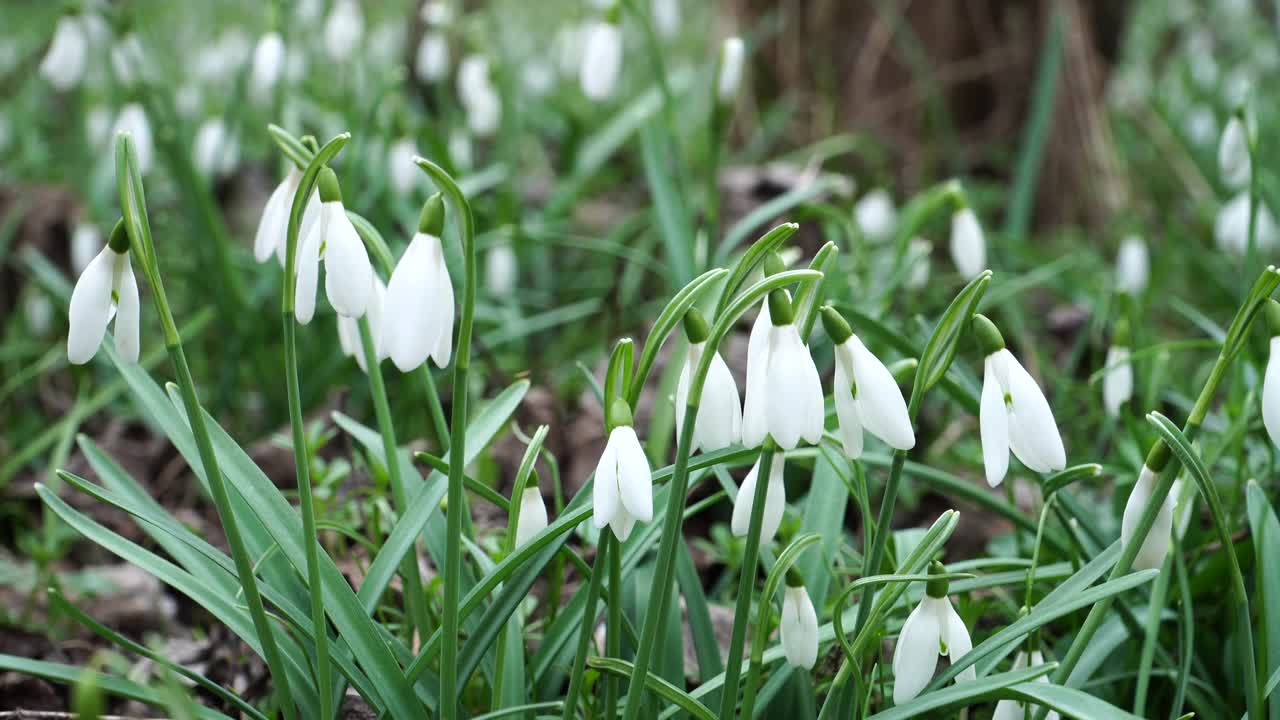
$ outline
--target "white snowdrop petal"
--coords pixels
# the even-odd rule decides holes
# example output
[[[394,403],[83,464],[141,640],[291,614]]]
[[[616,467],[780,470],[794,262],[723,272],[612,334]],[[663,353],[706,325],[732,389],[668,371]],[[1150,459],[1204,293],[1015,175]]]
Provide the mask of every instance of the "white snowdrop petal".
[[[602,454],[595,473],[593,485],[593,521],[596,528],[603,528],[611,522],[618,513],[622,512],[619,491],[618,449],[615,437],[611,435]]]
[[[1065,452],[1060,434],[1050,407],[1039,386],[1012,354],[1007,356],[1008,388],[1012,399],[1011,436],[1016,433],[1016,442],[1011,442],[1011,448],[1023,463],[1036,472],[1054,472],[1064,469],[1066,465]]]
[[[57,23],[48,50],[39,67],[40,74],[57,90],[64,91],[78,84],[83,76],[86,67],[88,37],[82,20],[79,16],[63,15]]]
[[[835,366],[833,389],[833,402],[836,410],[843,450],[849,459],[856,459],[861,456],[864,446],[863,427],[852,391],[852,380],[845,368],[845,363],[838,361]],[[842,351],[837,347],[837,353]]]
[[[882,188],[876,188],[864,195],[854,207],[854,219],[864,237],[873,244],[883,243],[892,238],[897,226],[897,212],[891,196],[888,191]]]
[[[1116,260],[1116,286],[1118,290],[1134,295],[1139,294],[1145,290],[1149,281],[1150,263],[1146,244],[1140,236],[1130,235],[1122,241]]]
[[[675,438],[678,446],[683,428],[692,373],[698,361],[703,343],[690,344],[685,362],[679,375],[674,399],[674,424]],[[695,420],[694,433],[690,441],[690,453],[698,451],[699,435],[697,431],[702,412],[699,408],[699,416]],[[706,388],[702,396],[706,396]]]
[[[1106,368],[1103,378],[1103,392],[1104,406],[1107,414],[1113,417],[1117,416],[1121,407],[1131,398],[1133,391],[1133,369],[1129,361],[1130,353],[1129,348],[1122,346],[1112,346],[1107,353],[1104,367]]]
[[[436,335],[436,341],[431,353],[432,358],[438,368],[446,368],[449,364],[452,351],[455,299],[451,281],[443,257],[442,249],[431,257],[435,266],[435,271],[433,284],[435,301],[431,311]]]
[[[346,316],[359,318],[364,315],[368,307],[373,273],[371,264],[363,243],[340,203],[336,202],[326,209],[330,215],[328,232],[325,236],[324,258],[326,274],[326,294],[335,311]]]
[[[980,433],[986,479],[991,487],[997,487],[1003,480],[1007,471],[1009,451],[1009,420],[1004,398],[1004,391],[1000,384],[996,364],[1003,359],[994,354],[987,357],[984,363],[984,376],[979,415]]]
[[[737,387],[731,372],[718,351],[711,360],[695,426],[695,443],[705,452],[715,451],[729,446],[739,441],[741,422],[741,406]]]
[[[909,450],[915,446],[915,438],[905,400],[899,387],[888,368],[866,348],[856,336],[851,336],[847,342],[851,347],[853,373],[857,388],[856,401],[863,426],[891,447],[900,450]]]
[[[902,628],[896,644],[893,659],[894,681],[894,704],[900,705],[916,697],[932,679],[938,661],[940,630],[937,613],[930,605],[931,598],[926,595],[908,617]]]
[[[1239,117],[1233,115],[1224,129],[1218,148],[1217,157],[1221,178],[1226,185],[1233,189],[1239,189],[1248,185],[1251,169],[1246,128]]]
[[[295,317],[300,324],[308,324],[314,316],[319,270],[319,251],[328,221],[327,215],[323,215],[305,236],[305,239],[297,250],[296,266],[297,276],[295,287]]]
[[[1172,498],[1170,494],[1163,502],[1149,533],[1142,543],[1133,564],[1133,570],[1158,569],[1162,566],[1170,545],[1172,528]],[[1156,474],[1144,465],[1126,504],[1122,518],[1121,535],[1122,542],[1127,545],[1135,534],[1140,519],[1152,497],[1156,479]]]
[[[68,359],[73,364],[85,364],[95,355],[101,343],[111,316],[112,300],[113,257],[116,253],[105,246],[80,275],[73,290],[69,306]]]
[[[973,279],[986,268],[986,245],[983,231],[975,214],[971,208],[966,207],[953,214],[951,225],[951,253],[956,266],[961,275],[967,279]]]
[[[264,262],[276,251],[279,244],[279,237],[287,231],[288,206],[297,187],[294,177],[296,171],[291,170],[289,174],[272,192],[267,201],[255,235],[254,246],[254,257],[259,262]]]
[[[423,35],[418,48],[415,61],[415,70],[419,79],[426,83],[432,83],[440,80],[448,74],[449,68],[449,49],[448,42],[444,34],[436,31],[427,31]]]
[[[1270,351],[1263,382],[1261,402],[1264,425],[1272,443],[1280,447],[1280,336],[1271,338],[1269,347]]]
[[[286,49],[281,35],[273,31],[265,34],[260,38],[254,50],[249,80],[250,93],[255,102],[266,105],[271,99],[272,93],[284,70],[286,59]]]
[[[768,432],[767,417],[765,407],[765,393],[768,359],[768,338],[772,325],[766,301],[752,326],[748,342],[748,354],[742,429],[742,440],[745,447],[752,448],[760,446]]]
[[[784,599],[780,622],[780,640],[789,665],[809,670],[816,664],[818,648],[818,627],[815,609],[804,587],[795,587],[787,586],[784,591]]]
[[[618,25],[605,21],[597,21],[590,25],[586,35],[580,79],[583,94],[590,99],[599,101],[608,99],[614,94],[622,59],[622,37]]]
[[[115,346],[122,359],[130,363],[137,363],[140,351],[140,303],[138,286],[131,267],[129,253],[115,257],[116,266],[114,287],[118,300],[114,324]]]
[[[625,542],[631,534],[636,524],[636,519],[627,513],[625,509],[620,507],[614,517],[609,524],[615,536],[619,542]]]
[[[735,36],[726,39],[722,45],[717,82],[717,95],[719,102],[728,105],[738,94],[742,79],[745,56],[745,48],[742,39]]]
[[[731,519],[731,532],[738,537],[743,537],[748,534],[757,480],[760,467],[760,461],[758,457],[739,487],[733,507]]]
[[[783,454],[779,452],[774,454],[771,464],[770,474],[766,491],[765,504],[762,518],[760,543],[769,543],[774,539],[781,524],[785,511],[786,504],[784,474],[785,476]]]
[[[643,449],[633,427],[629,426],[618,426],[612,431],[611,438],[617,437],[618,484],[621,504],[626,511],[639,522],[650,522],[653,516],[652,501],[652,485],[651,470]]]
[[[521,496],[515,542],[515,547],[519,549],[548,526],[548,517],[545,505],[539,489],[535,487],[526,487]]]
[[[951,604],[949,598],[944,597],[939,599],[936,606],[941,616],[939,623],[942,633],[941,637],[947,648],[949,658],[953,664],[970,651],[973,647],[971,637],[967,628],[960,617]],[[963,671],[956,677],[956,682],[976,679],[976,669],[971,666]]]
[[[803,344],[794,323],[773,328],[771,332],[766,381],[765,408],[769,433],[781,448],[788,450],[795,448],[802,437],[813,444],[820,440],[822,432],[822,397],[821,382],[808,350]]]
[[[330,58],[338,62],[346,61],[355,49],[364,33],[364,19],[358,3],[353,0],[337,0],[325,22],[323,38],[325,48]]]

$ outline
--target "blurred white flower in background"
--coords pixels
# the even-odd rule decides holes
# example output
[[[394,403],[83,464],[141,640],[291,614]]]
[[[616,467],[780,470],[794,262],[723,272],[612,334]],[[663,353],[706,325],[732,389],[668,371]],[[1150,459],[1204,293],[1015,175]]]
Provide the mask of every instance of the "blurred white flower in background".
[[[295,17],[304,24],[311,24],[317,22],[322,16],[324,8],[324,0],[295,0],[294,5],[294,9]]]
[[[58,21],[47,51],[39,67],[40,75],[56,90],[65,91],[77,85],[83,77],[85,71],[88,52],[87,30],[80,15],[65,14]]]
[[[490,67],[487,58],[480,55],[468,55],[460,64],[457,80],[459,97],[467,112],[468,125],[473,133],[480,137],[487,137],[496,132],[500,123],[502,109],[500,96],[490,77]]]
[[[323,36],[325,50],[331,60],[342,62],[349,60],[359,44],[364,32],[364,17],[359,5],[355,0],[336,0],[325,22]]]
[[[418,47],[415,62],[415,72],[419,80],[425,83],[434,83],[444,78],[448,73],[450,64],[449,47],[447,38],[443,32],[429,29],[423,34]]]
[[[1248,132],[1239,115],[1233,114],[1223,131],[1217,151],[1217,158],[1221,180],[1230,188],[1238,190],[1248,185],[1250,181],[1251,167]]]
[[[540,58],[531,58],[526,61],[522,70],[522,83],[527,92],[534,97],[542,97],[546,95],[554,88],[556,76],[554,67],[548,62]]]
[[[928,283],[930,275],[932,243],[922,238],[916,237],[909,242],[907,252],[907,263],[910,270],[905,281],[905,285],[908,289],[917,290],[924,288]]]
[[[408,138],[402,138],[390,144],[387,152],[388,174],[391,187],[397,195],[405,196],[413,189],[416,183],[422,175],[414,160],[419,155],[412,140]]]
[[[972,209],[966,206],[955,212],[952,217],[951,228],[950,247],[953,261],[960,274],[967,280],[973,279],[986,268],[986,247],[984,234],[976,215]]]
[[[885,188],[877,188],[870,191],[859,200],[854,209],[854,219],[860,231],[867,240],[875,244],[883,243],[892,238],[897,228],[897,211],[890,193]]]
[[[1215,220],[1214,229],[1214,237],[1219,248],[1239,256],[1247,254],[1250,210],[1249,192],[1245,191],[1238,194],[1222,206]],[[1265,203],[1258,203],[1255,232],[1255,247],[1260,250],[1269,250],[1275,247],[1280,237],[1280,230],[1274,217]]]
[[[112,137],[123,132],[131,133],[133,139],[137,156],[139,173],[145,175],[151,167],[154,156],[153,138],[150,125],[146,114],[142,106],[137,103],[129,103],[123,107],[117,117],[113,128]]]
[[[660,37],[671,38],[679,33],[681,18],[680,0],[651,0],[651,17],[655,31]]]
[[[241,28],[229,28],[222,33],[218,39],[198,51],[193,66],[196,75],[199,79],[212,83],[219,83],[229,80],[252,50],[252,42],[248,35]]]
[[[472,169],[473,163],[472,145],[470,136],[465,129],[457,128],[450,133],[447,144],[450,159],[456,169],[463,170]]]
[[[288,49],[284,75],[288,82],[295,85],[301,83],[305,78],[308,67],[308,61],[306,53],[299,47],[293,47]]]
[[[196,116],[200,111],[203,101],[199,88],[193,84],[187,84],[177,90],[174,96],[175,106],[176,111],[182,116],[188,118]]]
[[[1150,268],[1149,258],[1146,242],[1138,235],[1130,234],[1122,241],[1117,254],[1115,276],[1115,286],[1118,291],[1127,293],[1131,295],[1138,295],[1146,289],[1149,280]]]
[[[204,121],[196,132],[193,144],[193,162],[199,172],[207,176],[219,177],[229,175],[237,165],[239,154],[238,143],[221,117],[214,116]]]
[[[139,82],[141,68],[144,66],[144,52],[136,32],[129,32],[111,48],[110,59],[114,75],[119,82],[127,88]]]
[[[1185,116],[1183,123],[1183,130],[1193,145],[1200,147],[1208,146],[1218,135],[1218,126],[1217,119],[1212,108],[1202,103],[1192,108]]]
[[[34,285],[23,300],[23,311],[27,326],[36,336],[45,336],[52,327],[54,308],[52,302],[44,291]]]
[[[599,20],[590,24],[587,29],[583,53],[580,80],[583,94],[590,99],[597,101],[608,100],[615,93],[622,61],[622,37],[618,24],[605,20]]]
[[[81,222],[74,229],[71,234],[70,251],[72,269],[77,275],[81,274],[103,246],[103,240],[101,232],[93,224]]]
[[[586,26],[568,22],[557,31],[552,43],[559,71],[563,76],[576,78],[580,74],[584,47]]]
[[[514,251],[509,242],[503,240],[492,246],[487,252],[485,258],[485,285],[490,295],[501,298],[506,296],[515,288],[518,272],[517,260]]]
[[[741,38],[734,36],[728,38],[723,42],[719,59],[719,66],[717,82],[717,99],[723,105],[730,105],[738,95],[742,80],[745,55],[745,48]]]
[[[266,104],[270,102],[274,91],[284,71],[286,59],[286,49],[281,35],[276,32],[268,32],[260,38],[254,50],[249,81],[250,94],[254,101],[260,104]]]
[[[1223,97],[1229,106],[1238,106],[1246,102],[1255,84],[1253,70],[1247,65],[1238,65],[1228,72],[1223,80]]]

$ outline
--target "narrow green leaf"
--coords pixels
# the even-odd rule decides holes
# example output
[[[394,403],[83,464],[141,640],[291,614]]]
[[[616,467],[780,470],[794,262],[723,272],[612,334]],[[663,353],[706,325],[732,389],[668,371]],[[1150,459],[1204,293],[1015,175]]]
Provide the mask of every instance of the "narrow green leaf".
[[[714,713],[708,708],[685,692],[655,674],[651,673],[646,676],[646,688],[699,720],[716,720]],[[629,678],[633,668],[632,663],[612,658],[588,658],[588,665],[623,678]]]

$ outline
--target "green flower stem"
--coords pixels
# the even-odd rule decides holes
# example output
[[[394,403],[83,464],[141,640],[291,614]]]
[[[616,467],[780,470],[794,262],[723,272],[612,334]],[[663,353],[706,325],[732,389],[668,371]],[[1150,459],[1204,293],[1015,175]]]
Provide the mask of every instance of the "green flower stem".
[[[470,207],[463,193],[449,174],[431,161],[419,157],[414,160],[431,178],[448,199],[452,201],[455,221],[459,226],[464,262],[463,298],[457,338],[453,380],[450,449],[451,462],[447,488],[446,541],[442,607],[443,642],[441,654],[441,716],[446,720],[456,720],[458,713],[457,663],[458,655],[459,598],[460,594],[462,514],[465,510],[464,483],[465,431],[467,416],[467,377],[469,368],[476,299],[477,261],[474,239],[474,221]]]
[[[320,545],[316,525],[305,433],[301,405],[296,344],[296,327],[294,313],[297,259],[302,213],[313,189],[320,169],[340,151],[350,137],[344,133],[334,138],[312,157],[293,198],[286,236],[286,263],[282,302],[282,324],[284,340],[286,379],[293,450],[306,553],[307,583],[310,595],[316,663],[315,667],[322,720],[328,720],[333,714],[332,670],[328,647],[328,630],[322,591],[319,562]]]
[[[759,467],[754,492],[749,526],[741,564],[739,588],[725,670],[725,680],[722,693],[719,717],[723,720],[732,720],[738,700],[738,687],[747,627],[750,616],[751,601],[757,572],[757,559],[769,478],[775,447],[772,437],[767,437],[759,456]],[[767,610],[768,598],[762,598],[762,610]]]
[[[1232,323],[1221,351],[1182,429],[1182,433],[1190,442],[1203,423],[1219,384],[1229,368],[1262,304],[1271,294],[1280,280],[1274,267],[1268,267],[1256,283]],[[1129,542],[1124,545],[1108,579],[1113,581],[1129,572],[1140,548],[1149,533],[1182,465],[1176,453],[1172,453],[1166,466],[1159,474],[1158,481]],[[1054,684],[1064,684],[1109,613],[1115,595],[1101,600],[1093,606],[1053,676]],[[1036,720],[1044,720],[1048,709],[1042,707],[1037,713]],[[1156,444],[1164,445],[1162,438]]]
[[[622,544],[613,537],[611,528],[607,527],[601,530],[601,535],[610,537],[608,598],[607,605],[606,646],[606,657],[621,658],[622,613],[621,608],[621,566]],[[618,677],[609,674],[604,677],[604,717],[616,719],[620,680]]]
[[[147,216],[143,186],[136,169],[136,151],[129,135],[123,134],[117,138],[116,151],[117,185],[131,247],[152,289],[153,300],[162,326],[166,348],[173,366],[204,472],[228,542],[245,599],[279,698],[282,712],[288,720],[298,717],[280,653],[257,586],[253,562],[239,530],[225,483],[204,418],[190,370],[162,282]]]
[[[676,542],[682,542],[683,507],[689,484],[689,462],[694,425],[707,375],[720,344],[738,318],[771,291],[798,282],[815,282],[821,280],[823,274],[810,270],[791,270],[765,278],[740,295],[718,316],[707,342],[707,348],[691,377],[690,388],[676,453],[654,578],[654,588],[664,588],[647,608],[628,687],[636,690],[629,693],[624,712],[624,720],[638,720],[651,659],[656,642],[659,628],[665,621],[675,563]]]
[[[1166,557],[1152,590],[1145,633],[1141,650],[1134,698],[1133,713],[1141,717],[1145,716],[1145,709],[1157,638],[1171,578],[1173,574],[1173,557],[1181,550],[1176,545],[1171,548],[1172,552]]]
[[[398,455],[398,446],[386,391],[368,319],[367,313],[358,322],[370,389],[380,433],[382,437],[384,454],[395,506],[398,512],[403,512],[409,507]],[[416,542],[401,563],[400,570],[405,582],[406,608],[411,626],[415,627],[420,638],[425,638],[431,633],[427,599],[418,569]]]
[[[601,580],[608,554],[616,554],[620,551],[611,551],[616,545],[613,541],[612,533],[606,528],[601,534],[588,585],[586,601],[573,664],[570,676],[570,682],[564,703],[562,720],[572,720],[577,717],[578,698],[581,692],[587,654],[590,647],[595,621],[595,609],[600,593]]]

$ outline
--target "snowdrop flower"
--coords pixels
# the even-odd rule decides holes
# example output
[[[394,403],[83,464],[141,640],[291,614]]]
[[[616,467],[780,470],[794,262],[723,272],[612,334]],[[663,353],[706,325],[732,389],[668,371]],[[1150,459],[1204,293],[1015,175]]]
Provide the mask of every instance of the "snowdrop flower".
[[[1174,505],[1173,512],[1173,528],[1178,539],[1184,538],[1194,511],[1195,500],[1198,492],[1193,483],[1185,479],[1185,474],[1175,480],[1170,491],[1170,498],[1173,498]],[[1199,450],[1198,442],[1193,442],[1193,448]],[[1257,482],[1251,478],[1250,482]]]
[[[429,356],[440,369],[448,365],[452,349],[454,306],[453,289],[444,258],[440,236],[443,230],[444,206],[441,196],[437,193],[427,200],[421,213],[418,230],[393,272],[388,285],[385,319],[382,324],[382,345],[397,367],[403,372],[409,372],[426,362]]]
[[[1015,357],[1006,349],[1002,336],[994,324],[983,315],[974,315],[973,327],[985,356],[983,385],[980,408],[980,432],[986,476],[989,486],[996,487],[1002,482],[1007,471],[1010,451],[1031,470],[1038,473],[1055,472],[1065,468],[1065,451],[1052,411],[1040,388]]]
[[[933,245],[928,241],[917,237],[911,239],[908,245],[907,253],[908,263],[910,270],[904,282],[906,288],[912,290],[918,290],[923,288],[928,284],[931,270],[931,262],[930,257]]]
[[[449,157],[454,166],[459,169],[469,169],[474,166],[471,138],[465,129],[455,128],[449,135],[447,146]]]
[[[1215,220],[1214,229],[1215,241],[1219,248],[1239,256],[1244,256],[1248,249],[1250,202],[1249,194],[1247,190],[1240,193],[1222,206]],[[1280,239],[1280,230],[1273,215],[1265,203],[1260,202],[1257,208],[1255,232],[1255,248],[1262,250],[1268,250],[1274,247]]]
[[[768,475],[760,538],[760,543],[768,543],[774,538],[783,518],[785,507],[785,488],[784,479],[785,471],[784,456],[782,452],[775,452],[772,456]],[[738,537],[745,537],[749,530],[760,466],[760,457],[748,473],[739,489],[734,503],[731,520],[731,532]]]
[[[391,188],[397,195],[404,196],[409,194],[422,176],[420,170],[414,161],[417,155],[416,149],[412,140],[408,138],[401,138],[390,145],[388,149],[388,170]]]
[[[320,260],[324,261],[326,272],[325,291],[330,303],[338,314],[354,318],[362,317],[367,311],[373,291],[373,270],[364,245],[346,214],[336,174],[328,167],[320,171],[317,182],[321,204],[318,220],[312,226],[298,250],[295,302],[295,317],[300,324],[308,324],[314,314]]]
[[[74,14],[64,14],[58,21],[46,54],[39,67],[39,73],[55,90],[64,91],[71,89],[81,81],[86,67],[88,41],[83,19]]]
[[[273,31],[265,34],[260,38],[254,50],[249,80],[250,93],[256,103],[266,104],[270,101],[284,70],[286,61],[286,50],[281,34]]]
[[[114,315],[115,321],[115,345],[117,351],[126,362],[136,363],[139,355],[139,322],[140,306],[138,289],[129,258],[129,240],[122,220],[117,223],[108,242],[80,275],[73,290],[69,307],[68,359],[73,364],[86,364],[96,353],[103,340],[107,327]]]
[[[1104,367],[1103,386],[1104,407],[1108,415],[1115,417],[1119,415],[1120,408],[1133,396],[1133,369],[1129,360],[1131,352],[1130,348],[1117,342],[1112,344],[1107,353]]]
[[[554,88],[556,79],[555,69],[549,62],[540,58],[531,58],[526,61],[521,73],[522,85],[529,95],[536,98],[544,97]]]
[[[790,301],[785,291],[776,289],[768,299],[769,313],[767,335],[762,348],[758,341],[753,355],[750,340],[748,349],[747,408],[744,412],[743,441],[747,447],[759,447],[768,433],[784,450],[794,449],[802,438],[812,444],[818,444],[823,432],[824,414],[823,392],[816,368],[794,322],[794,316]]]
[[[743,444],[749,447],[759,447],[767,433],[767,424],[764,400],[764,391],[767,368],[768,337],[772,326],[767,297],[763,303],[750,332],[748,342],[748,355],[742,430]],[[766,277],[784,271],[786,266],[780,255],[775,252],[767,255],[763,262],[763,272]]]
[[[1183,124],[1183,129],[1193,145],[1198,146],[1208,146],[1218,134],[1218,124],[1212,108],[1202,104],[1194,107],[1186,114]]]
[[[428,30],[423,34],[418,47],[415,62],[415,71],[419,80],[425,83],[434,83],[444,78],[448,74],[450,61],[448,40],[444,33],[437,30]]]
[[[82,222],[77,224],[71,235],[70,252],[72,267],[77,274],[82,273],[99,251],[103,242],[101,234],[97,227],[89,223]]]
[[[375,350],[375,357],[379,362],[388,357],[380,331],[387,288],[375,274],[372,281],[373,283],[367,312],[369,325]],[[359,368],[367,374],[368,370],[358,319],[338,314],[337,319],[337,328],[340,346],[344,356],[355,358]]]
[[[648,460],[632,425],[632,416],[626,401],[617,398],[610,409],[610,418],[614,426],[595,472],[593,488],[593,521],[596,528],[611,527],[618,541],[625,542],[631,533],[636,522],[649,523],[652,519],[652,477]]]
[[[581,88],[584,95],[593,101],[603,101],[612,97],[615,91],[622,60],[622,34],[615,20],[598,20],[589,25],[586,32],[580,78]]]
[[[885,365],[867,349],[836,310],[828,305],[821,310],[824,327],[835,347],[835,366],[833,394],[845,454],[852,459],[860,457],[864,447],[863,432],[864,428],[897,450],[908,450],[915,446],[915,438],[905,400],[897,383]]]
[[[972,649],[972,641],[967,628],[952,606],[947,595],[949,584],[946,580],[933,579],[928,582],[925,594],[904,623],[895,648],[892,664],[895,678],[894,703],[900,705],[916,697],[932,678],[940,655],[948,655],[953,665]],[[971,680],[976,677],[976,670],[971,666],[958,675],[956,682]],[[946,571],[940,563],[934,561],[929,574],[938,574]]]
[[[745,53],[744,43],[740,37],[734,36],[724,40],[720,53],[717,83],[717,99],[721,105],[728,105],[732,103],[738,94],[742,79]]]
[[[1026,703],[1008,699],[998,701],[992,720],[1022,720],[1027,717],[1028,709]],[[1033,650],[1029,657],[1025,651],[1019,651],[1016,656],[1011,670],[1015,671],[1044,664],[1043,654],[1038,650]],[[1056,711],[1049,711],[1045,720],[1059,720],[1060,716]],[[1035,681],[1049,683],[1048,675],[1041,675]]]
[[[1265,428],[1273,444],[1280,446],[1280,303],[1269,299],[1263,308],[1271,335],[1268,360],[1265,370],[1261,395],[1262,413]]]
[[[525,488],[521,496],[519,508],[514,546],[517,549],[525,545],[534,537],[545,529],[548,524],[548,514],[540,490],[535,482]]]
[[[783,604],[780,622],[780,637],[785,656],[790,665],[807,670],[811,669],[816,663],[818,648],[818,623],[815,609],[799,575],[793,567],[787,571]]]
[[[1127,546],[1133,538],[1139,521],[1147,505],[1152,501],[1158,472],[1152,465],[1162,470],[1168,451],[1162,442],[1157,442],[1140,472],[1136,483],[1126,503],[1122,518],[1121,541]],[[1164,498],[1153,525],[1144,540],[1133,562],[1133,570],[1160,569],[1170,548],[1173,519],[1173,498],[1171,493]]]
[[[238,159],[238,144],[230,134],[226,125],[220,117],[208,118],[198,129],[193,142],[193,162],[198,171],[207,176],[226,176],[234,169]]]
[[[1249,185],[1251,166],[1248,132],[1238,112],[1230,118],[1222,134],[1217,151],[1217,158],[1221,180],[1230,188],[1239,189]]]
[[[354,0],[336,0],[324,25],[323,38],[326,51],[330,58],[336,62],[343,62],[350,58],[357,47],[364,32],[364,18],[358,3]]]
[[[444,0],[430,0],[424,3],[420,10],[420,16],[425,24],[433,26],[439,26],[449,23],[452,19],[452,12],[448,3]]]
[[[50,330],[54,310],[53,305],[47,294],[42,291],[33,288],[33,292],[28,293],[23,302],[23,309],[28,328],[37,336],[43,336]]]
[[[501,99],[491,80],[488,60],[482,56],[472,55],[463,59],[459,68],[457,81],[459,97],[467,112],[468,126],[475,135],[487,138],[497,130],[501,117]]]
[[[86,112],[85,125],[86,135],[89,145],[95,149],[104,147],[109,139],[113,121],[112,113],[110,109],[102,105],[95,105]]]
[[[679,0],[651,0],[651,17],[656,32],[663,38],[671,38],[677,35],[681,21],[681,13]]]
[[[586,27],[575,23],[569,23],[558,29],[552,44],[559,72],[566,77],[577,77],[581,71],[584,44],[586,33]]]
[[[154,148],[151,130],[147,116],[141,105],[137,103],[129,103],[120,111],[113,128],[112,137],[124,133],[128,133],[133,137],[138,163],[138,170],[140,174],[145,175],[151,167],[154,155]]]
[[[138,81],[140,69],[143,67],[144,55],[140,40],[135,32],[128,32],[119,42],[112,47],[110,54],[110,60],[115,76],[123,86],[128,87],[133,86]]]
[[[986,267],[986,245],[983,232],[976,215],[970,207],[964,206],[953,214],[951,222],[951,232],[950,247],[953,260],[957,269],[967,281],[977,277]]]
[[[897,226],[897,212],[891,196],[888,191],[882,188],[877,188],[864,195],[854,207],[854,219],[862,235],[872,244],[881,244],[892,238]]]
[[[285,264],[288,223],[294,199],[302,179],[302,171],[292,167],[287,175],[273,191],[267,201],[255,235],[254,254],[257,262],[264,262],[274,254],[283,268]],[[320,212],[319,192],[314,190],[304,210],[298,237],[306,240]]]
[[[699,448],[707,452],[725,448],[739,441],[741,432],[742,418],[741,402],[736,384],[731,372],[717,350],[714,355],[705,381],[695,420],[690,452],[696,452]],[[675,431],[678,444],[684,421],[692,377],[706,350],[708,331],[707,322],[696,308],[691,308],[686,314],[684,321],[685,332],[690,344],[687,357],[679,377],[675,398]]]
[[[1117,254],[1115,276],[1115,284],[1117,291],[1126,293],[1132,296],[1140,295],[1146,288],[1149,282],[1150,266],[1147,247],[1143,239],[1139,236],[1130,234],[1123,240]]]
[[[508,241],[501,241],[488,250],[485,257],[485,286],[490,295],[502,297],[510,293],[515,287],[518,270],[516,256]]]

